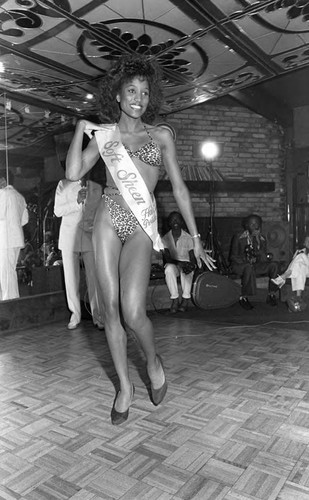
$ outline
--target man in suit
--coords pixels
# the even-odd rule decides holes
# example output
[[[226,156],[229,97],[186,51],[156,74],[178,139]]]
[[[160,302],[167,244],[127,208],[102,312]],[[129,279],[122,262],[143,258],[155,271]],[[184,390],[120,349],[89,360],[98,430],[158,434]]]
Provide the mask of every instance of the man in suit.
[[[96,276],[94,253],[92,243],[92,228],[96,210],[102,195],[102,189],[100,185],[92,181],[84,179],[80,181],[71,181],[64,179],[57,184],[55,197],[54,212],[57,217],[62,217],[59,234],[58,248],[61,250],[63,265],[65,285],[68,307],[71,312],[70,320],[67,326],[70,330],[77,328],[81,320],[80,287],[80,260],[82,259],[85,269],[85,274],[88,292],[90,307],[94,325],[100,329],[104,329],[104,315],[99,285]]]
[[[251,214],[245,219],[244,226],[244,231],[233,236],[230,256],[231,268],[231,272],[241,277],[241,295],[239,301],[242,308],[249,310],[254,308],[247,297],[255,295],[257,291],[256,284],[256,274],[267,275],[269,278],[268,293],[266,301],[269,305],[276,306],[278,302],[275,293],[278,288],[270,279],[277,277],[278,264],[270,260],[267,253],[267,242],[265,236],[261,233],[262,225],[262,219],[259,215]]]
[[[25,245],[23,228],[28,222],[29,216],[25,199],[13,186],[9,185],[4,177],[0,177],[0,182],[0,300],[5,300],[14,299],[19,297],[18,277],[17,276],[16,267],[20,251]]]

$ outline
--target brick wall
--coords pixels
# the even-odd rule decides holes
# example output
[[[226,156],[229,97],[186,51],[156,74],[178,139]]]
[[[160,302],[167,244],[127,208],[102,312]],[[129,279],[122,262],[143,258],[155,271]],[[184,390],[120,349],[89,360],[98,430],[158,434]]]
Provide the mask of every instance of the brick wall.
[[[215,197],[215,217],[225,217],[229,216],[242,217],[252,212],[259,213],[264,221],[279,220],[285,220],[286,204],[284,134],[282,129],[277,125],[245,108],[239,107],[230,107],[213,104],[202,104],[190,109],[166,117],[165,121],[173,125],[177,134],[176,142],[179,162],[185,178],[189,169],[201,170],[207,166],[204,159],[200,156],[199,145],[207,139],[215,141],[222,145],[222,155],[212,163],[213,167],[225,180],[254,181],[270,181],[275,183],[275,192],[267,192],[242,193],[236,192],[218,192]],[[209,217],[209,199],[208,194],[191,192],[195,215],[199,217]],[[178,210],[171,192],[157,192],[156,196],[158,204],[159,215],[165,217],[171,210]]]

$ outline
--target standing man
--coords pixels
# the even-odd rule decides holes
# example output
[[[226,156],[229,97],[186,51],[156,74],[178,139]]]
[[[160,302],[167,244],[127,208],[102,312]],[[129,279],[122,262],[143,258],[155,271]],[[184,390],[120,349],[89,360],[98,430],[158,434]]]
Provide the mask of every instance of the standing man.
[[[191,235],[184,230],[184,222],[180,212],[171,212],[168,218],[168,225],[170,229],[165,235],[162,240],[164,246],[163,255],[163,259],[165,263],[165,280],[170,293],[170,297],[172,301],[170,311],[172,313],[179,311],[186,311],[190,302],[191,292],[194,270],[196,266],[193,248],[193,241]],[[178,275],[180,278],[182,293],[182,301],[179,303],[179,294],[177,280]]]
[[[57,186],[55,197],[54,212],[57,217],[62,217],[59,234],[59,241],[58,246],[62,253],[65,287],[68,307],[71,312],[71,317],[67,327],[71,330],[77,328],[81,320],[80,287],[80,273],[81,257],[85,268],[85,274],[88,292],[90,307],[94,325],[100,329],[104,329],[104,317],[100,295],[100,291],[96,275],[93,246],[92,245],[92,231],[95,214],[102,195],[102,189],[100,185],[84,178],[79,181],[60,180]]]
[[[248,296],[256,295],[257,291],[256,282],[256,274],[265,275],[269,276],[268,293],[266,301],[270,306],[276,306],[278,302],[274,292],[279,289],[270,279],[277,277],[277,271],[278,267],[277,263],[269,260],[267,252],[267,242],[265,236],[261,233],[262,225],[262,219],[259,215],[251,214],[245,220],[244,227],[244,231],[233,236],[230,256],[231,268],[231,272],[241,277],[241,281],[242,293],[239,302],[242,308],[249,310],[254,307],[249,301]]]
[[[17,276],[16,267],[20,251],[25,245],[23,229],[23,226],[28,223],[29,216],[25,199],[13,186],[9,185],[4,177],[0,177],[0,182],[0,300],[5,300],[14,299],[19,297],[18,277]]]

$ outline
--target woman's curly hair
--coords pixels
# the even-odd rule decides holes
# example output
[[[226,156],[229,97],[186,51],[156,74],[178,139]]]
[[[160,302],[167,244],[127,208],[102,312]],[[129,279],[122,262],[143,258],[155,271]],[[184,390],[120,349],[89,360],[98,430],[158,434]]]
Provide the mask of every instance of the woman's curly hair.
[[[99,93],[99,115],[102,122],[109,122],[113,123],[118,121],[120,117],[120,108],[115,96],[120,93],[122,85],[137,77],[148,80],[149,88],[149,104],[143,116],[143,120],[147,123],[152,123],[158,114],[163,99],[162,84],[162,78],[159,66],[155,63],[150,61],[144,56],[133,54],[135,55],[126,55],[117,60],[104,77],[100,79],[98,87]]]

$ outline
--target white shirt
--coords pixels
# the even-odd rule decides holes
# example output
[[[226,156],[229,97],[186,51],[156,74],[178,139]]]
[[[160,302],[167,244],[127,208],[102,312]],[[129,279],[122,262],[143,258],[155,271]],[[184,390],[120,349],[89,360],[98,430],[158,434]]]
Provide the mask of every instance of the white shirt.
[[[168,249],[172,258],[176,260],[183,261],[190,261],[189,252],[194,249],[192,238],[190,234],[183,230],[181,230],[180,236],[176,242],[176,245],[171,229],[162,239],[164,247]]]

